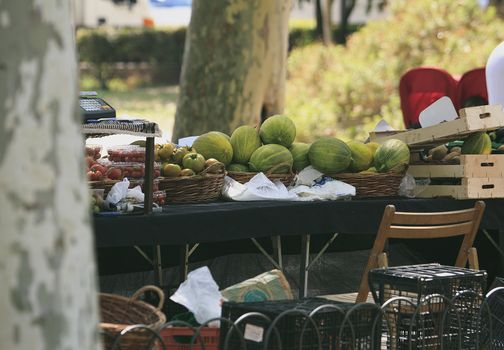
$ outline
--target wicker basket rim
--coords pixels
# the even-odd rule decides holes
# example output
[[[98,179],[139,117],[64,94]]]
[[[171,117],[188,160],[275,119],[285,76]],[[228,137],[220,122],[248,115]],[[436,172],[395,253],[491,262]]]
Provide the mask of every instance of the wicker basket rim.
[[[198,175],[189,176],[169,177],[158,177],[157,179],[161,182],[176,182],[190,180],[188,181],[193,181],[211,178],[215,178],[224,177],[226,173],[214,174],[209,173],[202,175],[196,174]]]
[[[145,288],[151,286],[147,286],[140,289],[131,297],[127,297],[120,295],[108,293],[99,293],[99,298],[105,298],[114,299],[124,303],[128,305],[129,304],[136,305],[145,309],[149,310],[157,316],[159,320],[156,322],[146,326],[157,326],[166,322],[166,317],[161,310],[162,305],[158,306],[157,308],[152,305],[141,300],[136,299],[137,294],[139,296],[138,292],[145,290]],[[109,328],[117,328],[118,325],[128,326],[128,324],[118,324],[114,323],[100,322],[100,325],[103,325]],[[164,294],[162,298],[164,302]],[[111,325],[116,325],[113,327],[109,326]]]
[[[226,173],[233,175],[249,176],[258,174],[260,172],[247,172],[233,171],[229,171]],[[283,176],[281,177],[288,176],[292,176],[295,174],[293,173],[277,174],[275,173],[269,174],[262,172],[268,177],[272,177],[276,176],[278,177]]]
[[[388,177],[386,178],[395,177],[404,177],[405,173],[401,172],[402,173],[393,172],[379,173],[368,172],[364,173],[345,173],[329,174],[327,175],[331,177],[350,178],[375,178]]]

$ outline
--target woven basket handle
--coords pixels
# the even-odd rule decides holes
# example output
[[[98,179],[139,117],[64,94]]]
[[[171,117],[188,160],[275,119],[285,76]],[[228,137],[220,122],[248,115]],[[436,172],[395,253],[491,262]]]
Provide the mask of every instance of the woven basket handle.
[[[160,311],[164,304],[165,298],[164,292],[158,287],[153,285],[147,285],[143,287],[142,287],[135,292],[131,297],[130,299],[132,300],[136,300],[147,291],[151,291],[155,292],[158,296],[159,300],[159,304],[156,308],[156,310]]]
[[[220,170],[222,173],[225,169],[224,163],[218,162],[209,166],[199,173],[198,175],[206,175],[207,173],[212,172],[215,170]]]
[[[291,164],[287,162],[282,162],[284,163],[280,163],[274,166],[267,171],[265,175],[268,176],[273,174],[274,172],[275,171],[283,167],[284,167],[288,166],[289,170],[289,174],[292,174],[292,166]]]

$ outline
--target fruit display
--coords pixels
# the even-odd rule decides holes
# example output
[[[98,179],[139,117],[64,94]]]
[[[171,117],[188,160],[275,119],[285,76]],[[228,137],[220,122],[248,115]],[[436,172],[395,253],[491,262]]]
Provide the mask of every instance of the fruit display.
[[[123,146],[116,146],[107,148],[108,156],[108,160],[116,162],[145,162],[145,148],[141,147],[137,145],[127,145]]]
[[[296,135],[296,128],[294,122],[288,117],[284,115],[275,115],[266,119],[263,123],[260,128],[259,134],[261,139],[264,144],[278,144],[288,148],[290,147],[294,140]]]
[[[310,144],[294,142],[289,149],[292,155],[293,159],[293,170],[298,172],[310,165],[308,154],[309,148],[310,148]]]
[[[351,151],[352,159],[349,166],[349,170],[352,172],[358,172],[363,171],[369,168],[373,164],[374,155],[371,150],[371,148],[367,146],[363,143],[354,141],[347,142],[347,144]]]
[[[199,174],[205,169],[209,168],[208,173],[216,173],[222,169],[218,167],[211,167],[215,164],[221,163],[217,159],[213,158],[206,159],[202,154],[197,152],[195,148],[185,146],[181,147],[177,147],[172,144],[167,144],[163,145],[156,145],[156,149],[158,150],[157,156],[163,161],[160,167],[160,175],[166,178],[172,178],[192,176]],[[216,136],[222,141],[223,140],[229,143],[226,138],[221,135]]]
[[[490,136],[485,132],[478,132],[471,135],[465,139],[463,144],[461,148],[461,154],[490,154],[492,151],[492,144]]]
[[[460,155],[488,155],[494,153],[498,154],[504,152],[504,147],[500,142],[496,142],[496,135],[499,131],[488,134],[485,132],[476,132],[471,134],[463,140],[458,140],[445,143],[424,150],[417,158],[414,162],[416,164],[428,163],[432,164],[449,165],[460,164]],[[499,140],[504,142],[504,139]]]
[[[347,144],[339,139],[332,137],[323,137],[313,142],[309,150],[308,155],[311,165],[316,169],[325,174],[334,174],[343,172],[347,170],[352,160],[352,153]]]
[[[231,164],[227,166],[227,170],[231,172],[250,172],[250,170],[248,166],[243,164],[233,163],[231,163]]]
[[[103,197],[104,195],[104,190],[102,189],[92,189],[90,193],[91,194],[90,203],[90,209],[92,213],[99,213],[105,206]]]
[[[403,142],[399,140],[395,139],[390,139],[385,142],[379,146],[374,155],[374,166],[378,172],[382,173],[389,172],[395,172],[400,173],[404,171],[408,166],[410,161],[410,151],[407,145]]]
[[[277,144],[268,144],[258,148],[251,156],[249,163],[250,170],[257,172],[270,172],[275,174],[290,173],[293,163],[293,158],[291,152],[284,146]]]
[[[165,204],[166,198],[166,192],[164,191],[154,191],[153,194],[153,202],[161,206],[162,206]]]
[[[101,154],[102,146],[98,145],[86,145],[85,148],[85,155],[88,157],[90,157],[95,160],[100,158],[101,156]]]
[[[233,150],[233,162],[246,165],[249,161],[252,154],[262,145],[260,136],[256,129],[247,125],[242,126],[234,130],[230,138],[230,142],[232,146]]]
[[[92,180],[90,181],[107,180],[121,180],[125,177],[129,179],[143,179],[145,175],[145,164],[137,162],[106,162],[104,161],[96,163],[91,167],[90,171],[94,171],[96,173],[100,172],[103,176],[99,179]],[[156,162],[154,165],[154,169],[153,178],[160,176],[160,164]]]
[[[229,139],[221,132],[212,131],[199,136],[193,143],[192,147],[196,152],[201,154],[205,159],[214,158],[225,165],[230,164],[233,158],[233,148]]]

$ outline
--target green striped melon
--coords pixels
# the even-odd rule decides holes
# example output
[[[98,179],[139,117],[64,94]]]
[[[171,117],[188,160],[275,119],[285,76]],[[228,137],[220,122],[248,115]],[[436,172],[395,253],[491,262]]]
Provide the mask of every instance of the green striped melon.
[[[266,119],[263,123],[260,128],[259,134],[261,139],[264,144],[277,144],[282,145],[286,147],[290,147],[294,140],[296,135],[296,128],[294,122],[288,117],[284,115],[275,115]]]
[[[374,155],[377,149],[377,148],[381,145],[376,142],[369,142],[365,144],[370,150],[374,158]]]
[[[230,164],[233,157],[233,149],[230,142],[223,133],[216,131],[212,131],[199,136],[194,142],[192,146],[193,150],[194,150],[204,156],[205,159],[214,158],[220,162],[226,165]]]
[[[248,166],[243,164],[234,163],[230,163],[226,168],[228,171],[235,172],[248,172],[250,171]]]
[[[311,144],[308,155],[311,165],[316,169],[323,173],[330,174],[334,174],[342,172],[346,170],[350,164],[352,159],[351,155],[351,151],[347,144],[339,139],[332,137],[322,137]]]
[[[297,173],[310,165],[310,162],[308,156],[310,145],[305,143],[300,143],[294,142],[289,149],[293,157],[293,168]]]
[[[218,131],[214,131],[219,134],[220,134],[225,137],[229,142],[230,140],[230,136],[223,132]]]
[[[395,139],[388,140],[378,147],[374,156],[374,165],[378,173],[382,173],[391,171],[394,172],[402,172],[406,170],[408,166],[410,159],[410,152],[408,146],[403,142],[399,140]]]
[[[233,148],[233,162],[243,164],[247,164],[253,152],[257,149],[262,145],[261,140],[258,133],[256,129],[248,125],[244,125],[239,127],[235,129],[231,136],[230,141]]]
[[[484,132],[480,132],[469,135],[469,137],[465,139],[463,144],[461,148],[461,154],[490,154],[492,150],[492,144],[490,136]]]
[[[371,165],[373,161],[373,154],[370,148],[363,143],[355,141],[351,141],[347,143],[347,144],[351,150],[352,156],[352,160],[348,169],[353,172],[359,172],[368,169]]]
[[[270,144],[259,147],[252,155],[249,162],[249,168],[253,171],[265,173],[269,171],[280,174],[283,173],[288,173],[292,167],[293,162],[293,158],[289,150],[284,146],[276,144]]]

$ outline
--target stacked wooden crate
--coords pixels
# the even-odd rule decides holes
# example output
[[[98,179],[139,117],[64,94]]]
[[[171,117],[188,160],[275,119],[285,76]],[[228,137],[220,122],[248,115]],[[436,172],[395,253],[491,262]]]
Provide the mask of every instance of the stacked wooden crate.
[[[422,161],[421,152],[448,142],[463,139],[476,132],[489,131],[504,127],[504,113],[501,106],[494,105],[461,109],[459,119],[424,128],[394,133],[371,133],[371,140],[380,143],[392,138],[401,140],[409,146],[412,152],[411,162],[407,172],[417,179],[429,179],[429,183],[417,196],[425,198],[446,196],[461,199],[492,198],[504,198],[504,154],[478,155],[460,155],[460,164],[435,164]]]

